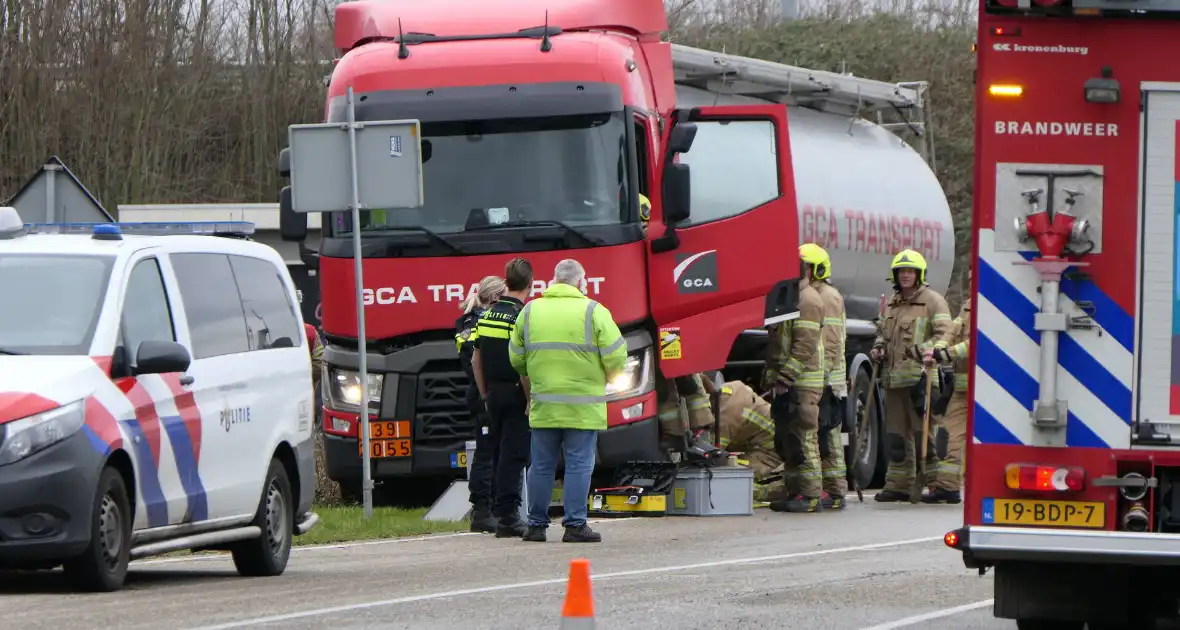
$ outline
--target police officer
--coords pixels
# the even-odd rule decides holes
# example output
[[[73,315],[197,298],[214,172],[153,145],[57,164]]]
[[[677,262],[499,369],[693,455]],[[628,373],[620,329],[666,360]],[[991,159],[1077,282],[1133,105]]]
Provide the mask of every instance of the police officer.
[[[962,477],[965,472],[966,425],[967,415],[968,357],[971,334],[971,303],[969,295],[963,301],[959,315],[953,321],[951,345],[947,348],[935,350],[935,358],[941,362],[952,362],[954,371],[954,382],[953,391],[935,436],[935,444],[941,459],[936,468],[934,481],[931,488],[923,493],[922,501],[926,503],[943,503],[958,504],[961,500],[960,490]],[[969,286],[971,273],[969,269],[967,280]]]
[[[506,287],[504,281],[496,276],[487,276],[481,280],[476,291],[470,294],[459,307],[464,311],[456,323],[456,344],[462,366],[468,378],[467,406],[472,418],[476,420],[476,452],[473,461],[466,462],[470,468],[469,483],[470,499],[473,509],[470,531],[491,533],[495,532],[497,522],[490,512],[494,496],[494,475],[498,444],[491,432],[491,424],[483,404],[473,372],[472,359],[478,337],[476,326],[481,315],[505,293]]]
[[[847,491],[847,468],[845,463],[842,436],[845,403],[847,398],[846,345],[846,315],[843,297],[837,289],[830,284],[831,266],[830,256],[823,248],[813,243],[801,246],[801,258],[814,261],[815,285],[823,304],[824,314],[822,333],[824,351],[825,385],[820,407],[821,415],[819,446],[821,461],[823,492],[822,500],[824,509],[844,509],[844,498]]]
[[[496,537],[521,537],[527,528],[520,517],[521,493],[524,469],[529,462],[530,436],[527,414],[527,399],[518,374],[510,363],[508,343],[518,316],[531,290],[533,278],[532,266],[522,258],[514,258],[505,265],[506,292],[494,305],[481,315],[476,327],[475,350],[472,363],[475,379],[491,421],[491,432],[497,442],[497,457],[492,514],[497,520]]]
[[[799,297],[799,315],[796,319],[776,325],[768,345],[769,357],[762,385],[774,393],[771,408],[783,453],[785,486],[788,498],[770,502],[773,511],[812,513],[822,511],[822,489],[819,444],[819,403],[824,387],[824,350],[821,335],[824,310],[817,286],[821,281],[815,278],[816,267],[824,261],[812,250],[800,248],[801,274]]]
[[[946,299],[926,285],[927,262],[919,252],[904,249],[893,258],[891,269],[895,292],[889,301],[871,353],[873,360],[882,362],[878,372],[884,392],[886,440],[886,450],[889,460],[885,487],[874,496],[877,502],[911,501],[916,459],[923,429],[923,412],[930,401],[925,400],[924,365],[928,368],[934,365],[934,351],[947,348],[952,331],[952,323]],[[928,478],[933,478],[931,467],[937,460],[931,439],[927,445],[926,469]]]

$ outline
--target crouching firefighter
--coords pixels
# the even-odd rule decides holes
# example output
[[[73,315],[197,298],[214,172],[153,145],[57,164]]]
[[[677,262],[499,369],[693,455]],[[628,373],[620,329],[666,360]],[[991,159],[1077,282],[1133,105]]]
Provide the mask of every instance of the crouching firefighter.
[[[706,383],[712,384],[707,375],[699,373],[666,380],[661,373],[657,375],[658,416],[663,440],[666,447],[675,452],[683,452],[687,460],[708,460],[724,458],[729,455],[714,445],[712,431],[715,422],[709,394],[712,388],[706,389]]]
[[[846,345],[846,315],[843,297],[837,289],[830,284],[831,264],[829,254],[817,244],[809,243],[800,247],[801,259],[814,262],[815,285],[822,301],[824,313],[822,332],[825,374],[823,394],[820,401],[819,444],[823,490],[822,501],[824,509],[843,509],[847,485],[847,475],[842,438],[847,396]]]
[[[769,337],[767,366],[762,379],[762,387],[772,391],[771,413],[774,420],[779,449],[784,463],[784,480],[787,499],[772,501],[770,506],[773,511],[812,513],[822,511],[822,487],[819,438],[819,404],[824,387],[824,350],[821,333],[824,310],[817,286],[821,282],[815,278],[816,267],[822,261],[811,251],[800,247],[801,275],[799,297],[799,315],[796,319],[773,326]]]
[[[720,389],[720,447],[737,455],[739,464],[751,468],[755,479],[754,500],[759,501],[771,501],[791,498],[783,494],[781,482],[774,487],[779,492],[772,491],[771,482],[781,479],[782,460],[776,449],[775,437],[776,433],[769,403],[742,381],[732,381],[724,384]]]
[[[926,286],[926,260],[914,250],[902,250],[894,258],[890,268],[895,292],[887,304],[872,351],[872,359],[880,362],[879,375],[884,392],[886,448],[889,460],[885,486],[874,498],[880,502],[918,501],[913,495],[916,475],[922,475],[919,487],[931,485],[937,456],[930,433],[924,430],[923,421],[927,411],[926,382],[929,367],[934,365],[934,352],[948,347],[953,326],[945,297]],[[920,473],[917,467],[924,432],[926,436],[925,458]]]
[[[950,374],[954,384],[947,388],[934,408],[934,412],[942,416],[935,434],[935,446],[940,458],[932,485],[920,500],[926,503],[945,503],[958,504],[961,500],[960,488],[965,469],[966,425],[967,418],[968,354],[971,335],[971,305],[968,297],[962,305],[960,313],[953,322],[952,345],[935,351],[935,358],[942,363],[950,362],[950,370],[942,369],[939,374]]]

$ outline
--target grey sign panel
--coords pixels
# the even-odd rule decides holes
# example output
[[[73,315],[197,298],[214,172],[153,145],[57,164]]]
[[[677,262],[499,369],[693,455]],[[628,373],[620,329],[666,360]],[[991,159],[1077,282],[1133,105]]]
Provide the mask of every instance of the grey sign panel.
[[[6,204],[16,209],[18,214],[25,223],[86,223],[109,222],[114,220],[99,202],[57,157],[51,157],[39,170]]]
[[[416,119],[395,121],[366,121],[358,124],[356,131],[356,152],[359,205],[362,210],[381,210],[420,207],[423,203],[420,124]],[[301,213],[349,210],[352,198],[352,180],[348,123],[322,123],[289,126],[292,209]]]

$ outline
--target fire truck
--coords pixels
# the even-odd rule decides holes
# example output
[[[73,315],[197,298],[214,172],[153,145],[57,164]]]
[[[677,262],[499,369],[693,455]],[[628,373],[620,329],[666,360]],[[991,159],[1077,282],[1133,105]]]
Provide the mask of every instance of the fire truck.
[[[1172,0],[988,0],[980,3],[977,80],[973,299],[969,420],[963,528],[947,533],[945,543],[960,552],[968,569],[994,570],[995,617],[1016,620],[1019,628],[1154,627],[1157,616],[1176,616],[1180,551],[1180,300],[1177,238],[1180,234],[1180,164],[1177,160],[1180,122],[1180,68],[1168,52],[1180,27],[1180,2]]]
[[[453,328],[459,305],[484,275],[501,275],[506,261],[523,255],[536,271],[533,296],[545,289],[556,262],[574,257],[587,269],[587,295],[608,307],[625,334],[629,353],[627,372],[606,391],[610,428],[599,437],[598,466],[667,458],[656,416],[655,380],[724,369],[726,379],[758,378],[768,326],[793,316],[799,270],[796,246],[802,241],[817,241],[833,254],[835,284],[847,297],[852,415],[868,412],[869,369],[866,355],[891,256],[903,247],[921,250],[930,262],[929,282],[944,291],[956,249],[947,198],[930,168],[922,83],[895,84],[705,51],[660,40],[668,28],[662,0],[526,0],[492,3],[463,0],[399,3],[359,0],[336,8],[335,44],[341,55],[329,80],[325,120],[344,122],[347,88],[354,88],[357,121],[420,120],[425,206],[412,209],[367,210],[362,221],[369,392],[375,479],[458,475],[476,427],[463,400],[468,384],[456,354]],[[326,364],[324,425],[328,474],[354,496],[361,477],[357,427],[360,393],[350,218],[346,211],[324,215],[314,253],[305,245],[305,258],[319,267]],[[865,487],[884,473],[879,413],[873,413],[856,473]],[[292,213],[288,187],[279,198],[283,238],[302,242],[308,236],[304,217]],[[651,200],[650,221],[640,217],[639,195]],[[289,152],[279,171],[289,174]]]

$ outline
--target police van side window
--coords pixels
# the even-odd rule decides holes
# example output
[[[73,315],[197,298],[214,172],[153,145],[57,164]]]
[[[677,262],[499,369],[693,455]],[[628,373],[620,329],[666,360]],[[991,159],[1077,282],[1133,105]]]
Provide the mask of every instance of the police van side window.
[[[194,360],[244,352],[250,349],[244,312],[228,256],[223,254],[184,253],[169,255],[178,283],[190,332]]]
[[[175,341],[175,337],[172,316],[158,263],[154,257],[137,262],[130,273],[123,304],[121,331],[121,345],[125,350],[128,362],[134,365],[139,346],[143,341]]]
[[[278,270],[274,264],[261,259],[231,254],[229,258],[244,310],[251,350],[300,346],[302,336],[294,307]]]
[[[733,120],[729,121],[696,121],[697,133],[689,151],[679,156],[680,163],[689,165],[691,197],[690,218],[682,226],[694,225],[736,216],[763,205],[780,196],[778,162],[776,150],[777,136],[774,123],[768,120]]]

